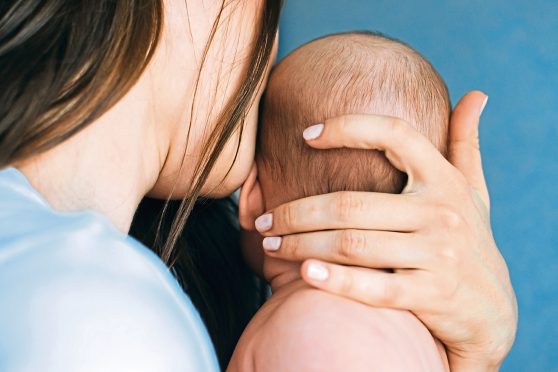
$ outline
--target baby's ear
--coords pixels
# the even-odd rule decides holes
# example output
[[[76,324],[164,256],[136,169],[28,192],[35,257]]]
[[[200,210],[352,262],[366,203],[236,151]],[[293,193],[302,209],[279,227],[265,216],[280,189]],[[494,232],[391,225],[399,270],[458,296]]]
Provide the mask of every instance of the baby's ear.
[[[249,231],[255,230],[254,222],[256,218],[263,214],[265,211],[262,191],[257,176],[257,170],[256,163],[254,163],[248,177],[242,186],[240,192],[238,204],[239,216],[239,221],[242,229]]]

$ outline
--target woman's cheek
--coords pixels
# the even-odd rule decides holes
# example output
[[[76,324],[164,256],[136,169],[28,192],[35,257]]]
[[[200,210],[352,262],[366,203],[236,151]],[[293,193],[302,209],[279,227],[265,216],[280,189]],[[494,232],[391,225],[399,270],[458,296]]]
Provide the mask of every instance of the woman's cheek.
[[[245,126],[245,130],[243,131],[240,146],[238,144],[238,134],[233,135],[226,145],[223,151],[219,157],[203,191],[208,197],[217,198],[228,196],[241,187],[248,176],[254,161],[255,155],[256,131],[256,114],[254,118],[248,117]],[[238,146],[238,154],[236,154],[237,146]],[[230,165],[234,159],[234,164]]]

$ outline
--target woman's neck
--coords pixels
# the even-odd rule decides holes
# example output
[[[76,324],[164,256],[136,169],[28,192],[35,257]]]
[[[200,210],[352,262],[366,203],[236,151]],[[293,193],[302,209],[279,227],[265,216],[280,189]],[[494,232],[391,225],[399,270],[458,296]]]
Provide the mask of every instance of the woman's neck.
[[[35,156],[15,166],[28,178],[31,183],[46,199],[54,209],[62,211],[78,211],[92,209],[104,214],[121,231],[127,233],[136,209],[140,201],[153,186],[163,165],[168,147],[165,143],[161,143],[161,133],[156,133],[148,103],[147,91],[136,85],[123,99],[100,118],[71,138],[44,153]]]

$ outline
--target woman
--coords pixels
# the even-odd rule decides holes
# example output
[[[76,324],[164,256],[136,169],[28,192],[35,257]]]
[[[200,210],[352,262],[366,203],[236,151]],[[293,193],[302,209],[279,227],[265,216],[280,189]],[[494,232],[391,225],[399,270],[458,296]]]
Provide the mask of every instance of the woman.
[[[0,335],[0,370],[216,370],[216,357],[200,319],[188,299],[157,257],[127,235],[137,206],[145,195],[182,200],[161,253],[164,262],[173,261],[173,247],[198,196],[217,198],[231,194],[245,179],[253,162],[257,106],[273,56],[280,4],[276,1],[205,2],[196,0],[148,0],[110,1],[19,0],[0,4],[0,168]],[[269,236],[283,236],[284,248],[276,253],[284,258],[311,259],[304,264],[304,278],[312,285],[365,303],[412,310],[447,347],[452,370],[497,370],[514,340],[517,318],[515,299],[505,264],[493,240],[489,225],[488,200],[478,149],[477,125],[486,97],[476,91],[462,98],[451,119],[450,164],[398,119],[373,116],[336,117],[305,132],[308,145],[321,149],[343,146],[384,150],[391,162],[410,176],[404,195],[339,193],[299,200],[268,212],[258,221],[258,229]],[[369,249],[354,250],[336,243],[335,232],[346,229],[367,230]],[[399,270],[389,275],[374,271],[377,262],[391,260]],[[415,232],[398,239],[395,232],[402,224],[413,224]],[[318,222],[307,219],[309,209],[323,217]],[[316,243],[331,247],[325,252],[312,251]],[[310,273],[321,272],[320,281]]]

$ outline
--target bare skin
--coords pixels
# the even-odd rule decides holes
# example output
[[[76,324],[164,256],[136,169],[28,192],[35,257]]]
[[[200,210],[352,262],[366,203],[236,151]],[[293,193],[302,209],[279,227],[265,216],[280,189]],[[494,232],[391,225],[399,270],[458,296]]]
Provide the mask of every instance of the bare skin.
[[[319,290],[306,284],[300,276],[300,263],[290,262],[267,256],[263,258],[263,266],[253,268],[262,272],[272,288],[272,295],[249,323],[238,344],[227,371],[290,371],[294,370],[309,371],[417,371],[450,371],[444,346],[432,336],[426,327],[411,312],[384,308],[373,307]],[[248,258],[262,254],[260,249],[262,237],[255,231],[251,228],[243,232],[243,251]],[[246,201],[255,198],[246,195],[248,187],[244,183],[239,202],[240,213],[246,213]],[[247,183],[254,178],[251,173]]]
[[[254,271],[263,276],[271,286],[272,295],[251,321],[239,342],[229,367],[229,371],[288,371],[292,370],[311,371],[368,371],[372,370],[413,371],[449,371],[449,366],[444,346],[432,337],[429,331],[411,312],[370,306],[322,291],[310,286],[301,279],[299,262],[282,260],[276,257],[265,256],[261,248],[263,238],[254,228],[256,218],[266,209],[273,209],[286,200],[281,187],[265,167],[259,173],[255,165],[248,178],[243,185],[239,197],[239,215],[242,228],[242,246],[244,255]],[[303,183],[309,180],[299,180]]]
[[[241,337],[229,366],[228,371],[350,371],[449,371],[443,345],[436,343],[424,325],[413,315],[406,311],[372,307],[312,288],[299,279],[282,286],[276,291],[252,320]]]
[[[201,150],[217,117],[236,86],[240,83],[246,57],[251,51],[255,15],[262,11],[260,2],[247,1],[235,6],[225,7],[220,24],[200,77],[199,95],[206,98],[208,90],[214,92],[214,99],[198,98],[193,117],[191,108],[200,68],[200,58],[220,7],[219,3],[199,0],[167,0],[165,4],[163,34],[152,60],[134,87],[114,106],[97,120],[68,140],[46,152],[14,165],[23,172],[34,186],[54,208],[63,211],[75,211],[91,209],[101,212],[121,231],[127,233],[139,202],[146,194],[166,198],[172,191],[175,198],[182,198],[192,183],[193,167],[199,159]],[[237,160],[230,172],[238,143],[238,133],[231,137],[202,192],[213,197],[222,197],[230,194],[241,185],[249,172],[254,155],[257,112],[257,103],[266,85],[262,84],[248,113]],[[189,143],[185,142],[190,129]],[[182,166],[184,156],[186,166]]]
[[[296,261],[305,260],[300,275],[312,286],[368,304],[412,311],[447,348],[451,371],[496,371],[511,348],[517,327],[517,304],[506,265],[498,250],[491,233],[489,219],[489,198],[483,175],[478,142],[478,122],[487,97],[479,92],[473,92],[463,98],[454,111],[450,125],[449,162],[428,141],[399,119],[369,115],[350,115],[327,120],[312,138],[306,137],[308,145],[320,149],[339,147],[383,150],[392,164],[409,175],[409,181],[402,195],[347,192],[316,196],[278,206],[256,221],[258,231],[268,237],[282,237],[280,249],[266,252],[271,256]],[[376,268],[395,267],[395,273],[378,272]]]
[[[349,261],[360,269],[327,264],[329,275],[326,281],[314,281],[306,274],[311,260],[303,265],[302,278],[315,287],[369,304],[408,309],[414,312],[449,348],[452,370],[495,370],[510,349],[516,331],[517,309],[506,266],[493,241],[488,220],[488,203],[478,148],[477,124],[484,95],[474,92],[458,105],[452,120],[451,164],[425,155],[432,153],[413,134],[400,130],[400,125],[389,125],[385,135],[362,133],[357,122],[361,120],[374,124],[379,119],[372,116],[351,120],[334,119],[327,122],[323,136],[308,144],[318,148],[345,146],[366,148],[385,147],[397,165],[411,172],[417,182],[411,184],[410,192],[395,199],[377,195],[328,195],[297,201],[272,211],[273,225],[262,233],[267,236],[285,236],[286,248],[273,254],[288,260],[315,258],[341,263]],[[166,0],[163,36],[152,61],[133,88],[112,108],[83,131],[51,150],[16,165],[54,208],[63,211],[94,209],[103,214],[122,232],[127,232],[138,202],[147,194],[165,198],[174,189],[174,197],[182,197],[192,183],[193,168],[217,116],[239,82],[246,54],[250,51],[255,15],[260,13],[260,1],[242,1],[238,7],[226,7],[223,17],[229,25],[220,27],[200,79],[202,92],[215,91],[215,100],[198,102],[196,113],[191,119],[192,100],[200,67],[198,56],[205,45],[219,5],[201,0]],[[229,195],[244,182],[253,163],[258,100],[261,96],[261,89],[248,113],[239,153],[231,172],[226,173],[234,159],[238,136],[231,138],[203,190],[205,194],[215,197]],[[412,271],[401,271],[388,278],[372,271],[379,259],[396,262],[400,242],[394,234],[382,234],[382,225],[370,210],[388,215],[399,208],[429,223],[409,236],[407,244],[423,254],[424,260]],[[358,229],[370,231],[387,249],[377,256],[366,249],[340,256],[336,237],[330,230]],[[418,282],[434,290],[424,294],[430,307],[423,308],[414,295]],[[309,207],[324,217],[313,224],[305,219]],[[347,202],[336,212],[328,208],[335,199]],[[428,251],[428,246],[442,247],[443,255]],[[320,252],[311,251],[318,243],[328,248]],[[438,171],[443,176],[434,183],[430,182]],[[459,287],[434,283],[462,283]],[[186,132],[192,130],[187,144]],[[444,269],[449,262],[453,270]],[[469,314],[462,311],[473,306]]]

